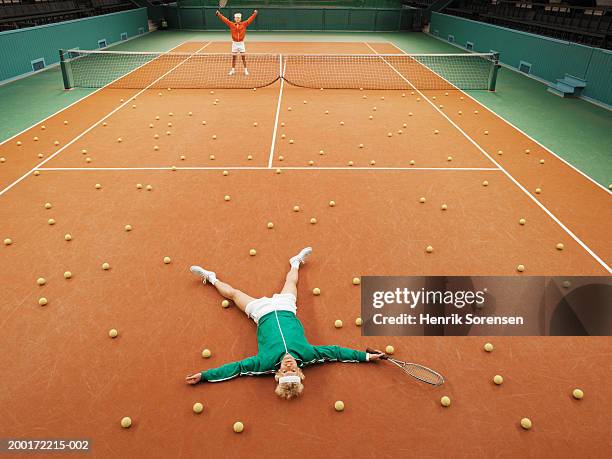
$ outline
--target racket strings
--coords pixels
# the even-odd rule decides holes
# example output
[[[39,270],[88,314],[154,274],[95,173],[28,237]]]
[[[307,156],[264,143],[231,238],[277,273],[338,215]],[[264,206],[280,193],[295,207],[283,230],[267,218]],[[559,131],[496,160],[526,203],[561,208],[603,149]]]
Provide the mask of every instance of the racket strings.
[[[411,376],[419,380],[432,385],[438,386],[444,383],[444,378],[439,374],[433,370],[418,364],[401,362],[393,360],[393,362],[399,367],[406,373]]]

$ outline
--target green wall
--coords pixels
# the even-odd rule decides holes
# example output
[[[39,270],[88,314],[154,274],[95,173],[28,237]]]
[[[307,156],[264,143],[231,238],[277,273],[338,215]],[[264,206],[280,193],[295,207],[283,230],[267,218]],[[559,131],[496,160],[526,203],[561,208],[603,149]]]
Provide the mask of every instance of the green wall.
[[[249,30],[270,31],[397,31],[410,27],[413,10],[409,9],[385,8],[351,8],[335,7],[331,8],[295,7],[258,7],[259,14],[251,26]],[[194,6],[186,7],[166,6],[152,12],[151,17],[165,17],[170,28],[176,29],[199,30],[225,30],[226,26],[215,16],[216,7],[204,7]],[[246,19],[253,11],[252,7],[234,7],[221,9],[225,17],[232,17],[233,13],[240,11]]]
[[[16,77],[32,71],[31,61],[44,57],[46,67],[59,61],[59,49],[79,48],[84,49],[98,49],[98,40],[106,39],[108,45],[121,41],[121,33],[127,33],[128,39],[138,35],[140,27],[142,33],[148,32],[148,20],[146,8],[137,9],[34,27],[0,32],[0,81]]]
[[[363,7],[376,8],[400,8],[403,1],[399,0],[237,0],[232,3],[238,7],[252,7],[256,8],[266,6],[302,7],[307,6],[315,7],[338,6],[359,8]],[[219,0],[179,0],[176,2],[183,6],[211,6],[218,7]]]
[[[503,64],[516,68],[523,62],[531,64],[531,75],[549,82],[556,82],[556,79],[563,78],[566,73],[587,80],[587,86],[583,92],[585,96],[612,107],[612,51],[590,47],[479,22],[439,13],[431,13],[430,33],[448,41],[448,35],[454,35],[455,44],[465,48],[468,41],[473,43],[475,52],[487,52],[494,50],[500,52],[500,59]]]

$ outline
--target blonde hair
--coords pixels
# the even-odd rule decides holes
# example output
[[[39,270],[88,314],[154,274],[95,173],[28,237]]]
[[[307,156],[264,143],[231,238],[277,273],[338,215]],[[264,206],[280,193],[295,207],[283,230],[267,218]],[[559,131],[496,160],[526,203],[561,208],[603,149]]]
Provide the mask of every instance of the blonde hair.
[[[284,399],[288,400],[299,397],[302,393],[304,389],[304,386],[301,381],[300,383],[284,383],[282,384],[278,383],[275,389],[275,393],[280,397]],[[306,378],[302,371],[298,367],[297,374],[302,381]],[[278,381],[281,376],[278,371],[275,375],[275,380]]]

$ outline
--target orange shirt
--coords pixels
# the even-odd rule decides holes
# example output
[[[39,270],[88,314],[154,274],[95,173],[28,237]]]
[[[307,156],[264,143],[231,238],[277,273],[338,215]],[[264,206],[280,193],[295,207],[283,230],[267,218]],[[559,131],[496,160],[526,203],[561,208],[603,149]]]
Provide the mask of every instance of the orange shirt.
[[[220,13],[218,13],[219,18],[230,28],[232,39],[235,42],[241,42],[245,39],[246,31],[247,27],[252,23],[258,13],[254,12],[246,21],[242,21],[238,23],[231,21],[225,17]]]

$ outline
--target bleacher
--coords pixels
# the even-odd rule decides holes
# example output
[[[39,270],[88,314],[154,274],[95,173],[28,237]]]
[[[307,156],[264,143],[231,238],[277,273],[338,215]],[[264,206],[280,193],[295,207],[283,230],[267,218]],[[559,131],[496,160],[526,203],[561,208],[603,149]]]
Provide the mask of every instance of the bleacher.
[[[67,1],[47,0],[0,0],[0,31],[16,29],[88,17],[136,8],[136,4],[129,0],[71,0]]]
[[[583,44],[612,50],[612,6],[576,6],[560,3],[535,3],[524,0],[515,1],[497,0],[455,0],[441,12],[448,14],[523,31]]]

